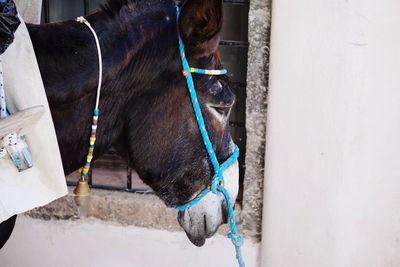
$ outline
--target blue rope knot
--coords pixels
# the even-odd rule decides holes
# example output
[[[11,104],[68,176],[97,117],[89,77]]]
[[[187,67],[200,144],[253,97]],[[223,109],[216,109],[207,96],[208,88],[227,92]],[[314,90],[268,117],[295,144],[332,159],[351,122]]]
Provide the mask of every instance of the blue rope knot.
[[[221,170],[217,172],[212,179],[211,189],[212,193],[217,194],[219,190],[218,191],[218,186],[224,186],[224,178]]]
[[[241,247],[244,243],[244,241],[242,235],[238,234],[239,233],[234,233],[230,232],[228,235],[228,238],[230,238],[235,247]]]

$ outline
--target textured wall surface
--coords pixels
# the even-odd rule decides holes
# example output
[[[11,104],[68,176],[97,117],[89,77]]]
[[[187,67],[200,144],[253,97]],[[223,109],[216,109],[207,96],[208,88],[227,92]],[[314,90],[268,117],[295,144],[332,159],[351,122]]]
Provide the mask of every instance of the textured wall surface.
[[[18,11],[21,15],[26,23],[36,23],[36,24],[40,23],[40,17],[42,5],[42,0],[14,0],[18,8]]]
[[[400,167],[399,161],[400,139],[400,48],[400,1],[384,0],[325,1],[315,0],[294,1],[290,0],[274,1],[272,19],[270,84],[268,100],[267,142],[263,229],[261,267],[287,266],[304,267],[389,267],[400,266]]]
[[[270,17],[270,8],[271,4],[269,0],[250,0],[249,23],[249,42],[247,86],[246,115],[247,145],[246,154],[246,166],[244,190],[243,209],[242,215],[243,223],[243,227],[248,237],[260,238],[261,230],[264,168],[267,101],[268,73],[269,47]]]

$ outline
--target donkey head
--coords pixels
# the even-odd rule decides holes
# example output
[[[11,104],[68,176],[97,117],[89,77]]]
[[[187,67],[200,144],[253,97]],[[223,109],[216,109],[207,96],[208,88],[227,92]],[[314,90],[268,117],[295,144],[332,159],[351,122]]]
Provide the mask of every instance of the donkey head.
[[[140,176],[169,207],[186,203],[209,185],[214,174],[213,169],[199,131],[191,103],[178,52],[178,32],[175,19],[168,17],[173,32],[166,33],[173,41],[169,43],[164,40],[164,44],[172,47],[163,55],[164,61],[160,63],[158,73],[140,94],[128,103],[126,122],[129,159]],[[179,31],[185,43],[187,56],[191,66],[206,69],[221,69],[221,65],[217,50],[223,18],[223,7],[222,0],[212,0],[206,1],[188,0],[181,3],[181,14],[179,20]],[[235,99],[229,79],[223,76],[209,76],[193,74],[194,81],[207,129],[219,161],[223,162],[233,153],[234,145],[230,134],[228,118]],[[211,237],[217,230],[219,226],[227,221],[227,210],[223,195],[208,194],[198,204],[178,214],[178,220],[192,242],[198,246],[204,245],[206,238]],[[225,183],[233,201],[236,199],[238,188],[238,166],[237,162],[224,171]],[[156,38],[151,42],[161,41]],[[163,68],[164,63],[169,68]]]

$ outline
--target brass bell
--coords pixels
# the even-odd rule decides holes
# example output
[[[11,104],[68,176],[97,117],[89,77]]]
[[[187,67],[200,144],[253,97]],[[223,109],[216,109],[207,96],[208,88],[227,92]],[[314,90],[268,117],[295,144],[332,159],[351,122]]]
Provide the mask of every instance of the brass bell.
[[[83,178],[85,177],[81,177],[81,178],[78,182],[74,190],[74,194],[77,196],[89,196],[91,192],[91,190],[87,181],[87,180]]]

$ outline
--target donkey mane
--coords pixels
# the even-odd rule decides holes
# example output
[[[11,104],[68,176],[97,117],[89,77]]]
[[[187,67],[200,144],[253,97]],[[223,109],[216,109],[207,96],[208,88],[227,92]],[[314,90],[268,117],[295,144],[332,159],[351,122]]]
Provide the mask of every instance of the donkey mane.
[[[161,3],[170,3],[173,1],[171,0],[107,0],[106,3],[100,5],[102,11],[104,11],[110,18],[114,18],[119,17],[121,9],[125,6],[127,6],[128,7],[130,11],[137,10],[142,10],[145,8],[150,8],[152,7],[154,2]]]
[[[102,11],[103,10],[109,17],[114,18],[114,17],[119,15],[119,12],[123,6],[127,5],[128,3],[135,4],[136,6],[137,1],[135,0],[107,0],[107,2],[103,4],[100,5]]]

